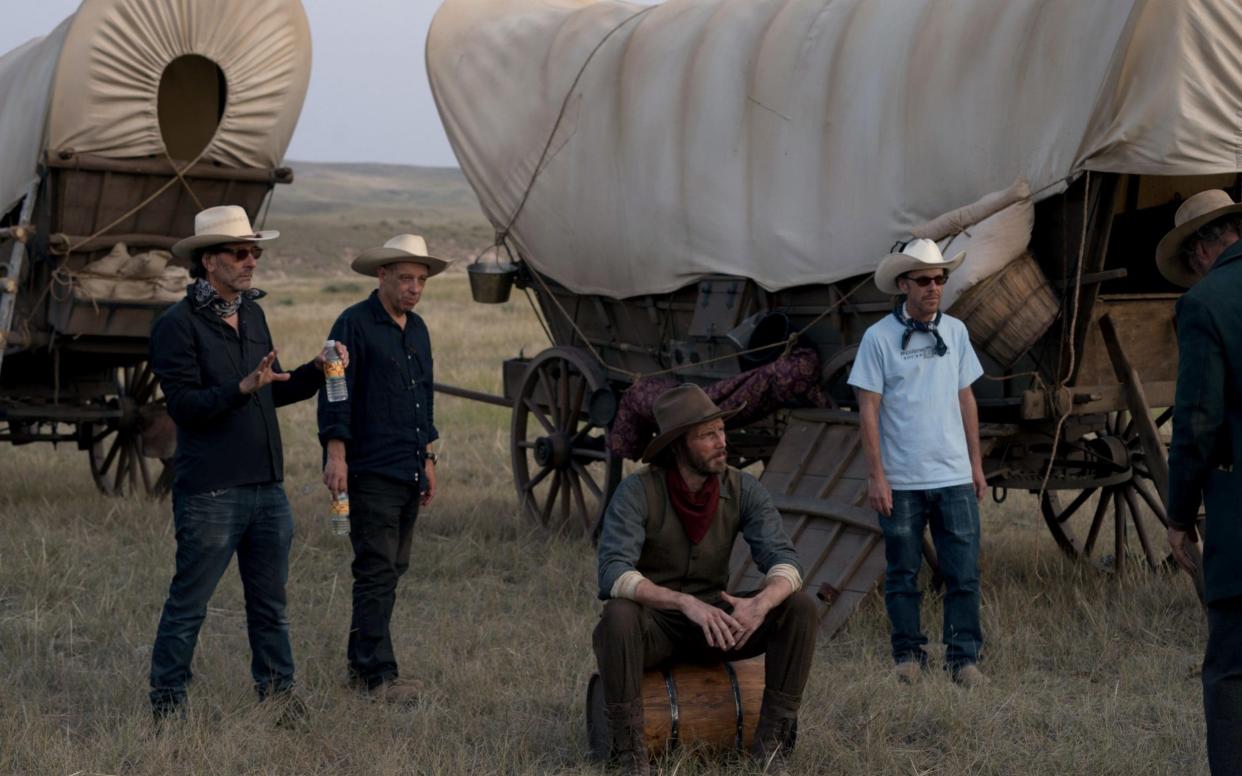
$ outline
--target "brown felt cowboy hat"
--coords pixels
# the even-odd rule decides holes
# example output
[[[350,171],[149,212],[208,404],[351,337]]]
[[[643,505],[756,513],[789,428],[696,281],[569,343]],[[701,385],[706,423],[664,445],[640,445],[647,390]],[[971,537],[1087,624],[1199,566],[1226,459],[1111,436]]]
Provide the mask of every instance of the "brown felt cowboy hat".
[[[356,272],[370,276],[377,276],[379,268],[388,264],[400,262],[412,262],[427,266],[429,276],[439,274],[452,262],[429,255],[425,239],[419,235],[401,234],[387,241],[382,247],[369,249],[361,253],[352,261],[351,268]]]
[[[1195,284],[1199,278],[1180,256],[1182,243],[1198,229],[1216,219],[1232,213],[1242,212],[1242,203],[1235,203],[1224,190],[1213,189],[1194,194],[1181,204],[1174,216],[1175,227],[1162,238],[1156,249],[1156,263],[1161,274],[1172,283],[1187,288]]]
[[[196,214],[194,224],[195,234],[179,241],[172,246],[172,253],[179,258],[192,258],[197,249],[237,242],[263,242],[279,237],[279,232],[275,230],[255,231],[252,227],[248,215],[242,207],[234,205],[227,205],[208,208]]]
[[[663,392],[656,400],[653,407],[659,433],[648,445],[642,455],[642,463],[649,463],[669,444],[694,426],[717,419],[726,419],[738,413],[746,405],[730,410],[721,410],[699,386],[688,382]]]

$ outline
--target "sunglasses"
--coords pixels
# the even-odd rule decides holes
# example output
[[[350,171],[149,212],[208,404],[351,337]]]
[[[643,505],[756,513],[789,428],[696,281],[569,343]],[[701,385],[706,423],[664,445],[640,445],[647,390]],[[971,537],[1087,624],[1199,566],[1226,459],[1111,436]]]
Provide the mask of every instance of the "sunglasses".
[[[256,261],[260,259],[263,254],[263,248],[256,246],[246,246],[238,248],[227,248],[221,247],[212,252],[232,254],[237,261],[244,261],[252,256]]]
[[[920,287],[925,288],[933,283],[937,286],[944,286],[948,279],[947,273],[939,276],[931,276],[911,277],[907,275],[902,275],[901,278],[916,284]]]

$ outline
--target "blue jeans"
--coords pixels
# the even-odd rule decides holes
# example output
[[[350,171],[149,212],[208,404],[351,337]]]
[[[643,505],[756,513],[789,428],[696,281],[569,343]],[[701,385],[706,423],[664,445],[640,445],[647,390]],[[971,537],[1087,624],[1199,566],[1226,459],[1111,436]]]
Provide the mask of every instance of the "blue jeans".
[[[192,494],[173,493],[173,514],[177,540],[176,569],[160,620],[153,649],[150,675],[151,703],[157,710],[182,703],[192,676],[191,661],[210,598],[236,552],[244,592],[253,681],[260,697],[292,688],[294,669],[286,613],[286,585],[293,526],[291,510],[281,483],[267,483]]]
[[[945,585],[943,634],[946,647],[946,668],[953,671],[978,660],[981,643],[979,577],[978,565],[980,533],[978,503],[970,484],[927,490],[893,491],[893,509],[890,517],[879,516],[884,535],[887,566],[885,580],[885,602],[891,626],[892,653],[895,662],[917,661],[925,665],[927,657],[923,647],[928,641],[920,626],[921,591],[918,585],[918,575],[923,559],[922,543],[925,525],[929,523]]]

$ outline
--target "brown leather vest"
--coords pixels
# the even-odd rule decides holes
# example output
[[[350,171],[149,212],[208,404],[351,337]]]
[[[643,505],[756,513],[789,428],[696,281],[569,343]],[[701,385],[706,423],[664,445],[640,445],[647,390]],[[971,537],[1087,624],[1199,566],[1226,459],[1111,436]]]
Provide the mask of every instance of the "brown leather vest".
[[[665,471],[658,467],[650,466],[637,472],[646,492],[647,508],[645,542],[635,568],[654,584],[693,596],[709,603],[715,603],[727,586],[729,562],[740,525],[741,478],[739,470],[730,467],[722,478],[720,498],[716,516],[703,539],[697,545],[691,543],[679,518],[671,506],[665,480]]]

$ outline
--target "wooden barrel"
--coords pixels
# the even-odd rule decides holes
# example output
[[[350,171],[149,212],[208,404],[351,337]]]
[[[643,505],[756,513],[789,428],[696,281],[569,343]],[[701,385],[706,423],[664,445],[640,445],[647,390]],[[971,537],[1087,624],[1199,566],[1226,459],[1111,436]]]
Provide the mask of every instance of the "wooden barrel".
[[[757,722],[765,683],[763,655],[746,661],[705,665],[681,664],[645,672],[642,681],[642,695],[644,711],[644,733],[649,753],[654,756],[677,747],[709,749],[745,749],[749,747]],[[588,739],[592,758],[603,761],[609,757],[609,736],[602,683],[598,674],[593,674],[588,686],[586,709]]]
[[[1034,346],[1055,320],[1059,312],[1058,300],[1037,262],[1028,252],[969,289],[958,298],[947,312],[965,323],[976,346],[985,352],[1003,368],[1009,367]]]

